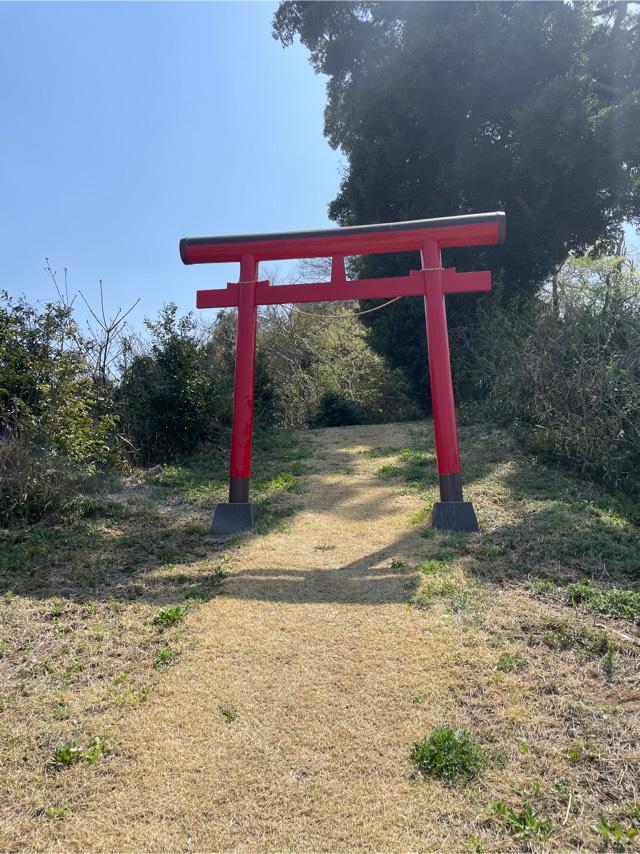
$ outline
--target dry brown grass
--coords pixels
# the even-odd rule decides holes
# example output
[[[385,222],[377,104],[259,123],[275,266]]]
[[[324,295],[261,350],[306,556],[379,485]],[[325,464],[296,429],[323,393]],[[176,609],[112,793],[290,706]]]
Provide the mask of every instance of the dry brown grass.
[[[491,807],[495,798],[519,808],[526,801],[555,822],[550,837],[533,848],[594,849],[599,841],[593,826],[601,815],[620,822],[637,797],[639,705],[634,686],[637,647],[619,636],[611,673],[602,657],[576,645],[558,650],[550,643],[564,625],[568,635],[598,624],[633,637],[634,627],[570,609],[552,595],[530,596],[525,583],[533,571],[572,580],[604,564],[602,548],[559,555],[554,539],[575,502],[598,506],[598,493],[530,464],[501,433],[481,426],[464,431],[469,494],[482,518],[483,530],[473,537],[423,536],[424,524],[412,523],[430,495],[420,490],[433,481],[429,425],[386,425],[322,430],[300,494],[286,499],[299,509],[285,529],[246,539],[228,549],[227,578],[178,626],[160,633],[151,620],[161,606],[178,601],[176,575],[187,574],[200,591],[223,555],[199,538],[209,512],[141,505],[132,516],[107,525],[103,536],[121,538],[147,514],[147,538],[163,523],[177,554],[168,566],[147,560],[137,582],[144,590],[130,605],[101,601],[94,617],[100,626],[85,627],[78,588],[58,587],[63,613],[52,617],[42,596],[23,592],[5,605],[8,646],[22,653],[5,655],[5,782],[9,795],[2,810],[2,847],[41,850],[456,850],[522,850]],[[472,785],[450,786],[419,777],[408,760],[412,744],[442,722],[470,730],[491,758],[481,776]],[[74,728],[88,737],[110,732],[112,753],[56,772],[45,761],[58,740]],[[597,510],[598,532],[635,536],[615,510]],[[164,672],[152,668],[160,647],[168,643],[183,654]],[[82,669],[43,674],[43,662],[69,659],[82,661]],[[65,718],[49,719],[60,692],[65,694]],[[46,806],[67,807],[58,819],[42,811]],[[144,697],[134,692],[143,684],[152,688]]]

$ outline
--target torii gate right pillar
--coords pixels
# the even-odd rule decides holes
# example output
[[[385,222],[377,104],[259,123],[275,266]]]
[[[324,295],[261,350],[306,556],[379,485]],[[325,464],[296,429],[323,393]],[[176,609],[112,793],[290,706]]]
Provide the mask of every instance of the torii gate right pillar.
[[[428,357],[437,466],[439,479],[440,501],[433,504],[431,526],[438,529],[471,532],[478,531],[478,523],[472,503],[463,500],[461,466],[450,360],[444,289],[442,279],[443,272],[440,249],[436,241],[427,241],[422,248],[422,273],[424,281]]]

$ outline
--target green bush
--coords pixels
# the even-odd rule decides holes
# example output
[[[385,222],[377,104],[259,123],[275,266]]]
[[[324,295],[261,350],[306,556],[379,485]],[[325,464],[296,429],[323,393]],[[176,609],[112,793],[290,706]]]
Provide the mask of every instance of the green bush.
[[[312,427],[328,427],[353,425],[362,423],[364,419],[362,411],[354,401],[348,399],[339,393],[327,391],[321,397],[311,423]]]
[[[205,443],[225,441],[232,418],[235,350],[235,315],[231,313],[221,316],[211,329],[201,329],[191,314],[178,319],[176,306],[170,303],[160,313],[156,321],[144,321],[152,337],[145,350],[132,357],[125,366],[116,395],[116,401],[123,429],[131,442],[133,458],[142,465],[168,461],[193,453]],[[257,424],[272,426],[277,419],[278,398],[262,354],[258,353],[256,362],[254,412]]]
[[[0,525],[9,525],[18,522],[32,522],[65,506],[77,489],[99,469],[112,465],[119,460],[115,415],[104,404],[104,389],[99,389],[86,354],[91,344],[82,337],[68,305],[50,303],[39,309],[23,300],[14,301],[4,292],[0,298]]]
[[[414,745],[411,754],[411,760],[424,775],[429,775],[450,784],[460,779],[469,781],[478,775],[485,761],[483,752],[466,730],[455,730],[447,725],[436,727],[430,735]]]
[[[46,452],[50,457],[58,457],[79,465],[100,465],[110,463],[115,453],[115,419],[112,414],[104,413],[86,353],[91,344],[83,338],[68,306],[50,303],[39,309],[22,300],[14,301],[4,291],[0,297],[0,362],[0,437],[11,437]]]
[[[621,257],[599,259],[573,258],[561,270],[551,295],[545,294],[526,304],[501,307],[497,299],[486,302],[477,325],[456,333],[458,393],[482,401],[487,415],[514,430],[540,457],[557,462],[576,472],[640,498],[640,273]]]

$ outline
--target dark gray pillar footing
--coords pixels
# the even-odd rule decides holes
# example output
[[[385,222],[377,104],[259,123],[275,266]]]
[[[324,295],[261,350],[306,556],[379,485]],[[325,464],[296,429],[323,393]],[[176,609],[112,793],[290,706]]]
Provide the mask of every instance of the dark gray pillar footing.
[[[467,501],[442,501],[434,503],[431,516],[431,527],[439,530],[465,532],[477,532],[479,529],[478,523],[472,503]]]
[[[216,506],[211,526],[208,535],[214,537],[226,536],[250,530],[254,527],[258,512],[258,505],[248,502],[235,502],[231,503],[220,503]]]

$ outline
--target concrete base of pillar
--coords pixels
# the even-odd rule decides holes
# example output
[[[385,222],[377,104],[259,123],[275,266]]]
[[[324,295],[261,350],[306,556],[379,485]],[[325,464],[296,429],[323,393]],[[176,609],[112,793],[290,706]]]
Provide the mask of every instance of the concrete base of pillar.
[[[248,502],[236,502],[232,503],[220,503],[216,506],[208,536],[215,537],[224,537],[253,529],[258,513],[258,505]]]
[[[431,527],[440,530],[466,532],[475,532],[479,530],[478,522],[476,516],[472,503],[465,501],[442,501],[434,503],[431,516]]]

